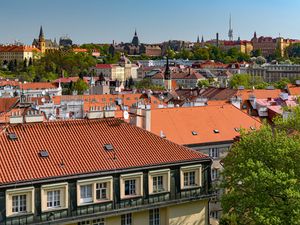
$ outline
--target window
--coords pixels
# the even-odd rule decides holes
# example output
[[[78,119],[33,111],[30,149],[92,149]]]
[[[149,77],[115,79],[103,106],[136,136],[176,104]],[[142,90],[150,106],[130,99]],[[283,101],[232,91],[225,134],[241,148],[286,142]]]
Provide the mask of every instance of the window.
[[[217,211],[211,211],[210,213],[210,217],[217,219],[219,219],[219,212]]]
[[[57,190],[53,191],[48,191],[47,194],[47,208],[56,208],[61,206],[60,201],[60,190]]]
[[[78,225],[105,225],[105,221],[104,218],[99,218],[101,219],[96,219],[88,221],[86,221],[78,222]]]
[[[92,184],[88,184],[90,185],[84,185],[80,186],[80,202],[83,203],[88,203],[92,202]]]
[[[189,172],[184,172],[184,185],[185,187],[196,186],[195,179],[195,171],[191,171]]]
[[[213,158],[218,158],[219,156],[219,149],[217,148],[213,148],[209,149],[209,156]]]
[[[200,187],[202,184],[202,168],[201,164],[197,164],[199,165],[192,165],[181,167],[180,172],[180,185],[181,189],[185,189],[189,188]]]
[[[121,225],[132,225],[132,214],[130,213],[128,214],[122,215],[121,218]]]
[[[99,200],[106,200],[108,199],[107,192],[107,186],[108,186],[106,182],[102,182],[104,183],[97,183],[96,186],[96,199]]]
[[[126,180],[125,183],[125,195],[136,195],[136,180]]]
[[[158,208],[156,209],[149,210],[149,224],[152,225],[160,225],[160,211]]]
[[[219,170],[217,169],[212,169],[211,174],[212,180],[215,180],[219,178]]]
[[[161,192],[164,191],[163,180],[163,176],[156,176],[154,177],[153,178],[153,193]]]
[[[26,198],[27,197],[24,193],[24,195],[18,195],[12,196],[12,212],[15,213],[23,213],[27,212],[27,208],[26,205],[27,207]]]

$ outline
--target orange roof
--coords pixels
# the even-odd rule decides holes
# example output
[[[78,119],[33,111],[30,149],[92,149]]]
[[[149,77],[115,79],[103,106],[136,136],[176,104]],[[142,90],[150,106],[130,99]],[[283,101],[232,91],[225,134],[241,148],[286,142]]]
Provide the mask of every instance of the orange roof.
[[[12,107],[18,102],[18,98],[0,98],[0,113],[3,112],[7,111],[8,110]]]
[[[0,46],[0,52],[30,52],[34,51],[39,52],[41,51],[37,48],[33,46],[22,46],[14,45],[10,45],[8,46]]]
[[[32,181],[36,180],[59,177],[67,177],[73,175],[93,173],[97,173],[105,171],[113,171],[131,168],[136,168],[181,162],[200,161],[209,159],[206,155],[189,149],[171,142],[144,130],[124,122],[118,119],[101,119],[99,120],[76,120],[12,125],[0,134],[0,184],[6,184],[10,183]],[[47,150],[50,155],[46,158],[41,158],[38,153],[42,150]],[[7,133],[16,133],[18,140],[10,140]],[[114,151],[108,151],[104,149],[104,144],[112,144]]]
[[[79,48],[73,48],[73,52],[88,52],[88,50],[87,49]]]
[[[54,89],[58,87],[54,84],[49,82],[26,82],[28,83],[24,83],[20,85],[20,88],[25,90],[29,90],[29,89],[33,90],[44,89]]]
[[[299,96],[300,94],[300,86],[292,85],[293,84],[288,84],[288,90],[289,94],[295,96]]]
[[[260,122],[230,104],[218,104],[214,105],[211,105],[199,107],[175,108],[159,109],[151,110],[151,131],[160,136],[161,131],[165,134],[167,139],[181,145],[198,144],[214,142],[231,141],[237,136],[241,134],[234,129],[237,128],[241,128],[250,129],[251,126],[258,128],[262,125]],[[193,135],[191,131],[196,131],[199,135]],[[214,133],[214,130],[218,130],[220,133]]]
[[[255,95],[256,98],[259,99],[275,98],[279,97],[279,96],[282,91],[279,89],[270,90],[262,89],[255,89],[253,90],[247,89],[243,90],[238,90],[237,95],[238,96],[242,98],[242,100],[248,100],[250,95]]]

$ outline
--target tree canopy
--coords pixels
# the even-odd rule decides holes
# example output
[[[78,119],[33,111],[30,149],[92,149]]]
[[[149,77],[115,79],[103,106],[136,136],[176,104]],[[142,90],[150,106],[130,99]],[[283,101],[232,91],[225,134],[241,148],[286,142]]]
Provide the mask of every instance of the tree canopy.
[[[293,225],[300,224],[300,185],[299,181],[300,175],[300,156],[299,152],[300,146],[300,137],[298,131],[300,131],[300,111],[298,107],[295,113],[287,120],[279,118],[275,121],[275,128],[265,124],[258,131],[248,132],[242,132],[240,140],[233,145],[228,155],[224,160],[223,185],[226,191],[222,198],[222,204],[224,216],[220,224],[246,224],[253,225],[257,224],[264,225]],[[291,131],[290,125],[297,123],[293,126]]]

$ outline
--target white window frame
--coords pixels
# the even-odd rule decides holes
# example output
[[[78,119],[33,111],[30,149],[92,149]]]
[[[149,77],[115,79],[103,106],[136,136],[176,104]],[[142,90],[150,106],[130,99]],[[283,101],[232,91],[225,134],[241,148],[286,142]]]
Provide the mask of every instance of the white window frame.
[[[125,196],[130,196],[137,195],[137,190],[136,179],[131,179],[123,181],[125,182],[125,188],[124,186]],[[127,192],[126,189],[127,189],[126,186],[128,186],[128,193],[126,193]]]
[[[6,210],[6,215],[7,217],[14,216],[22,214],[33,214],[34,212],[35,207],[34,202],[35,195],[34,194],[34,187],[28,187],[26,188],[22,188],[10,189],[6,190],[5,194],[6,196],[5,204]],[[12,212],[13,202],[12,203],[13,197],[14,196],[18,196],[20,195],[25,195],[26,197],[26,212]]]
[[[192,188],[201,187],[202,185],[202,165],[200,164],[196,165],[194,165],[181,167],[180,172],[180,183],[181,189],[188,189]],[[194,181],[192,184],[191,179],[191,172],[194,173]]]
[[[163,175],[156,175],[158,176],[153,176],[152,180],[153,182],[153,193],[163,192],[165,191],[164,188],[164,179]]]
[[[132,198],[132,197],[143,196],[143,174],[141,171],[140,173],[126,174],[121,175],[120,178],[120,189],[121,199]],[[131,180],[135,180],[135,194],[132,194],[126,195],[126,191],[125,189],[126,185],[126,181],[130,181]]]
[[[61,206],[61,190],[51,190],[47,191],[47,208],[60,208]]]
[[[64,209],[68,208],[68,201],[69,197],[68,192],[68,183],[66,182],[64,183],[59,183],[46,185],[42,185],[41,188],[41,204],[42,212],[47,211],[57,210]],[[56,192],[54,191],[59,191],[59,205],[53,206],[49,206],[48,202],[49,198],[48,197],[48,193],[52,192]],[[52,200],[54,201],[54,196],[52,196]]]
[[[148,176],[148,182],[149,194],[158,194],[168,192],[170,191],[170,169],[160,169],[162,170],[157,170],[149,171]],[[159,186],[156,182],[155,184],[155,180],[159,177],[162,177],[162,182]],[[161,186],[158,189],[157,187]],[[155,186],[156,184],[156,187]]]
[[[133,224],[132,213],[128,213],[128,214],[121,215],[121,225],[131,225]]]
[[[149,210],[149,225],[160,225],[160,209],[158,208],[153,209]]]
[[[18,195],[13,195],[12,198],[12,212],[13,214],[26,213],[27,211],[27,195],[25,194],[20,194]],[[25,210],[21,210],[21,208],[25,208]],[[13,199],[16,198],[16,200]],[[16,203],[16,205],[13,204]],[[16,210],[13,209],[17,208],[16,209]]]
[[[113,199],[113,177],[111,176],[107,177],[103,177],[90,179],[84,180],[78,180],[77,183],[77,204],[78,206],[82,205],[99,203],[103,202],[112,201]],[[87,199],[87,201],[81,201],[81,186],[85,186],[86,185],[91,185],[92,187],[92,197]],[[106,199],[97,199],[97,184],[101,184],[99,183],[106,183]]]
[[[92,203],[93,201],[93,184],[82,184],[84,185],[80,185],[80,202],[81,204]],[[91,193],[88,193],[89,192]]]
[[[105,200],[104,201],[109,199],[108,192],[109,185],[108,182],[97,182],[96,185],[96,199],[97,201],[101,201]],[[103,195],[103,191],[105,191],[105,197],[103,197],[104,193]],[[99,193],[99,199],[98,196],[98,191]]]
[[[218,179],[219,177],[219,169],[213,168],[211,171],[211,178],[213,181]]]
[[[218,148],[210,148],[209,151],[209,156],[214,159],[217,158],[219,158],[220,154],[220,149]]]

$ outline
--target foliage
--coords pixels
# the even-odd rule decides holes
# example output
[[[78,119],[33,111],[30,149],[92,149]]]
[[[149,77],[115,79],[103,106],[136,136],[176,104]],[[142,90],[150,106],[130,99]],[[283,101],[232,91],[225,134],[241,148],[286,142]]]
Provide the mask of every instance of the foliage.
[[[256,49],[258,50],[253,50],[251,53],[253,58],[254,57],[262,56],[262,52],[261,49]]]
[[[265,124],[257,131],[247,133],[242,131],[240,141],[235,143],[228,155],[224,160],[224,168],[222,186],[227,190],[222,198],[222,205],[225,215],[235,215],[237,224],[284,225],[292,225],[300,224],[300,186],[299,182],[300,174],[300,157],[299,153],[300,143],[300,138],[298,133],[292,134],[281,127],[288,127],[296,121],[300,121],[300,111],[298,107],[299,110],[293,120],[278,120],[275,128],[271,128],[269,125]],[[292,128],[299,130],[300,126],[300,122]]]
[[[87,89],[88,91],[89,86],[88,85],[83,79],[79,78],[75,83],[74,82],[71,88],[71,91],[77,91],[78,96],[79,95],[82,95]]]
[[[206,78],[205,80],[199,80],[197,84],[198,87],[201,88],[208,87],[210,83],[209,82]]]
[[[229,82],[229,86],[233,88],[237,88],[240,86],[245,86],[243,87],[249,89],[254,87],[259,89],[261,88],[265,88],[267,85],[262,79],[261,77],[252,76],[247,74],[237,74],[233,76],[232,76]]]
[[[135,86],[138,89],[150,89],[154,91],[157,90],[162,90],[166,89],[162,86],[156,85],[152,83],[151,79],[147,78],[144,79],[136,83]]]

